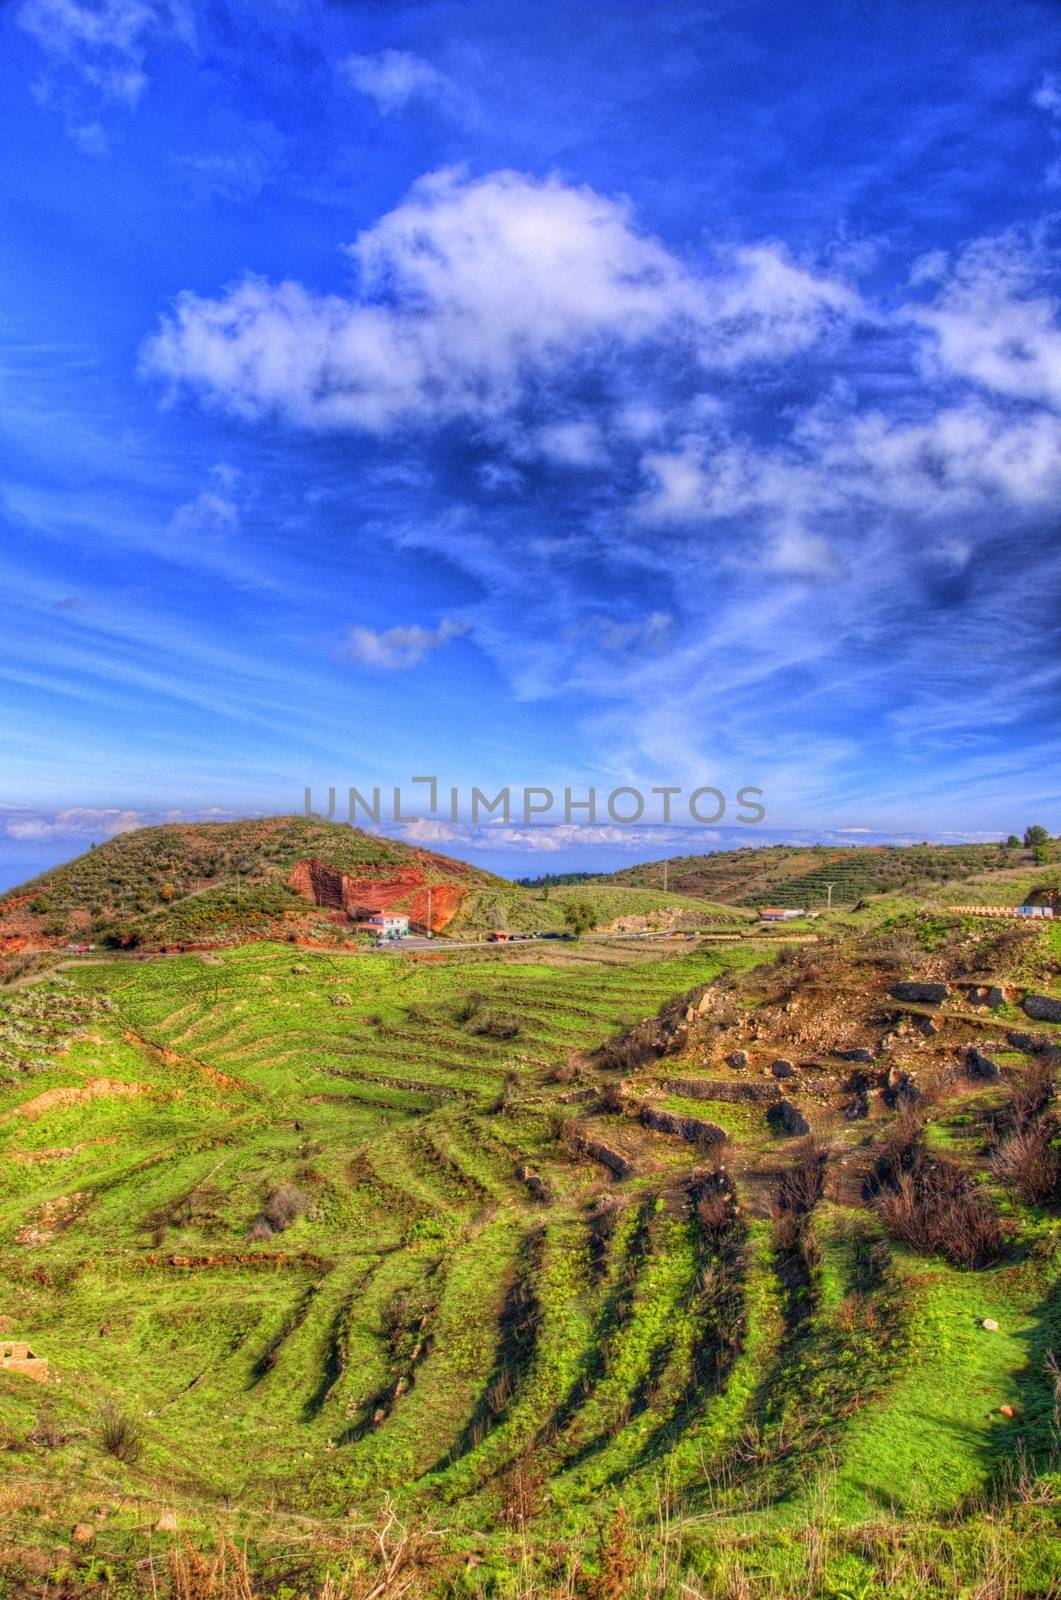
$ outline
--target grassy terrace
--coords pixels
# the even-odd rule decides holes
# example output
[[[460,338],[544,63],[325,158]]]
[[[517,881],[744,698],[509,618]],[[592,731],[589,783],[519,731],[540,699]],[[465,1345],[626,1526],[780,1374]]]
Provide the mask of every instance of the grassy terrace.
[[[620,1500],[637,1527],[655,1527],[661,1501],[682,1514],[683,1559],[717,1576],[722,1534],[780,1585],[797,1536],[828,1506],[840,1531],[888,1514],[920,1519],[921,1532],[992,1486],[1021,1439],[1040,1470],[1054,1445],[1044,1354],[1060,1339],[1054,1220],[998,1197],[1021,1229],[1019,1250],[978,1274],[890,1245],[877,1218],[832,1188],[782,1245],[769,1196],[795,1145],[769,1132],[762,1106],[674,1094],[664,1080],[720,1074],[708,1035],[679,1061],[651,1060],[624,1070],[622,1106],[602,1099],[594,1052],[688,991],[764,961],[762,945],[581,943],[391,957],[255,944],[208,956],[87,964],[0,997],[0,1309],[53,1365],[47,1389],[0,1373],[0,1431],[18,1446],[5,1456],[4,1536],[28,1545],[43,1537],[42,1509],[69,1526],[108,1501],[107,1543],[116,1560],[137,1549],[138,1529],[169,1507],[197,1540],[222,1523],[279,1561],[298,1525],[335,1535],[389,1503],[412,1526],[444,1527],[450,1557],[473,1556],[483,1593],[513,1594],[511,1540],[522,1525],[584,1549]],[[1003,1087],[955,1097],[929,1118],[927,1146],[971,1167],[983,1160],[985,1111],[1004,1102]],[[705,1187],[703,1150],[637,1121],[640,1104],[720,1125],[728,1134],[722,1192]],[[141,1449],[125,1462],[100,1448],[100,1418],[110,1405],[132,1420]],[[775,1026],[769,983],[757,976],[732,1006],[743,1027]],[[623,1180],[565,1136],[575,1120],[588,1142],[622,1152],[633,1169]],[[836,1148],[857,1156],[866,1125],[837,1125]],[[1025,1069],[1017,1051],[1000,1055],[1009,1082]],[[1039,1530],[1023,1566],[1037,1571]]]

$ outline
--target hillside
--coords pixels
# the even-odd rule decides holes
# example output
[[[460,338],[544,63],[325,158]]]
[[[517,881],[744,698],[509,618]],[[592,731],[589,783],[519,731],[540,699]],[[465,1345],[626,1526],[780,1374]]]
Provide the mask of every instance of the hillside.
[[[147,828],[123,834],[0,897],[0,954],[86,941],[108,947],[176,950],[209,946],[223,947],[265,938],[291,938],[302,943],[342,946],[359,937],[343,906],[400,911],[422,928],[430,917],[434,933],[561,931],[574,923],[581,928],[739,927],[747,913],[674,892],[602,882],[559,889],[529,890],[463,862],[343,825],[300,816]]]
[[[412,952],[404,958],[306,951],[266,942],[198,957],[87,963],[0,996],[0,1329],[50,1363],[47,1386],[0,1370],[0,1435],[6,1444],[0,1594],[226,1600],[489,1597],[493,1600],[777,1600],[793,1596],[901,1600],[957,1594],[1048,1600],[1058,1571],[1055,1352],[1061,1349],[1061,1179],[1055,1094],[1061,1020],[1061,928],[976,924],[933,908],[773,956],[756,930],[732,945],[581,942]],[[236,1574],[208,1579],[220,1536]]]
[[[646,888],[662,888],[665,864],[669,891],[748,907],[767,903],[790,907],[820,908],[828,902],[828,883],[833,883],[832,904],[849,906],[870,895],[892,893],[923,894],[948,890],[971,880],[990,880],[997,873],[1036,878],[1036,862],[1032,850],[995,844],[876,846],[813,847],[777,846],[677,857],[623,869],[596,881]],[[1045,848],[1054,881],[1061,861],[1061,842],[1052,839]]]

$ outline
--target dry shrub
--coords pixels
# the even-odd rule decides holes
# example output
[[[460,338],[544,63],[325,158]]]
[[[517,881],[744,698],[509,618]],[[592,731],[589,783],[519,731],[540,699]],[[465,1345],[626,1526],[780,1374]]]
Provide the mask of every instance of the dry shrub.
[[[511,1015],[499,1014],[491,1014],[478,1017],[470,1024],[468,1031],[473,1035],[499,1041],[507,1041],[518,1037],[521,1027],[519,1019]]]
[[[601,1537],[599,1573],[586,1577],[585,1591],[590,1600],[624,1600],[631,1592],[633,1581],[641,1564],[637,1553],[631,1548],[631,1532],[626,1511],[621,1502],[616,1508],[608,1525]]]
[[[901,1162],[891,1162],[885,1156],[878,1167],[874,1207],[889,1231],[918,1253],[942,1255],[954,1265],[965,1268],[982,1268],[997,1260],[1003,1250],[1004,1234],[999,1218],[990,1200],[961,1168],[953,1163],[928,1154],[919,1142],[906,1146]]]
[[[247,1237],[253,1241],[264,1241],[276,1233],[283,1232],[299,1217],[309,1211],[311,1203],[309,1197],[294,1184],[281,1184],[269,1193],[260,1213],[249,1226]]]
[[[824,1186],[827,1153],[824,1147],[812,1137],[803,1141],[796,1149],[792,1163],[781,1178],[775,1208],[775,1215],[791,1213],[800,1216],[810,1212],[822,1197]]]
[[[1056,1063],[1047,1056],[1040,1056],[1032,1060],[1014,1084],[1004,1110],[1005,1124],[1008,1129],[1015,1131],[1025,1128],[1039,1119],[1048,1111],[1056,1091],[1058,1070]]]
[[[1047,1118],[1004,1137],[995,1152],[990,1166],[994,1176],[1014,1189],[1023,1203],[1030,1206],[1041,1206],[1056,1203],[1061,1196],[1061,1151],[1052,1143],[1056,1130]]]
[[[173,1600],[258,1600],[249,1573],[245,1551],[240,1551],[229,1541],[221,1540],[214,1555],[204,1554],[188,1544],[169,1553],[168,1562]]]
[[[142,1432],[138,1424],[129,1414],[113,1404],[106,1404],[101,1408],[98,1418],[98,1432],[100,1445],[104,1451],[127,1465],[134,1465],[141,1457],[143,1450]]]

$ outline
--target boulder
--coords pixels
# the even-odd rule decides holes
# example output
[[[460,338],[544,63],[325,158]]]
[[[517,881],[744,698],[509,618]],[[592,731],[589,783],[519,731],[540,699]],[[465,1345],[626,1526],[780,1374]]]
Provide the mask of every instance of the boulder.
[[[1061,1022],[1061,1000],[1038,994],[1028,994],[1021,1003],[1023,1009],[1028,1016],[1034,1020],[1056,1022]]]
[[[771,1063],[770,1072],[777,1079],[787,1079],[795,1076],[795,1068],[792,1062],[784,1058],[777,1058]]]
[[[749,1063],[749,1057],[747,1052],[741,1049],[739,1049],[730,1053],[725,1059],[727,1065],[736,1070],[746,1069]]]
[[[996,1009],[1002,1006],[1005,1002],[1005,998],[1003,990],[998,985],[992,985],[987,988],[985,992],[984,1003],[992,1009]]]
[[[984,1330],[994,1332],[999,1330],[999,1323],[995,1320],[990,1318],[986,1318],[981,1321],[981,1326]]]
[[[947,984],[916,981],[904,981],[894,985],[891,990],[892,997],[903,1002],[938,1005],[950,995],[950,988]]]
[[[863,1047],[850,1048],[833,1052],[837,1059],[850,1062],[869,1064],[874,1060],[872,1051]]]
[[[967,1052],[965,1059],[965,1069],[966,1075],[978,1081],[989,1082],[997,1081],[1000,1076],[1000,1068],[997,1063],[985,1055],[977,1047],[971,1047]]]
[[[856,1092],[843,1108],[843,1115],[846,1120],[860,1120],[868,1117],[869,1107],[868,1093],[863,1089]]]
[[[1015,1049],[1029,1055],[1036,1055],[1044,1053],[1052,1048],[1050,1039],[1045,1034],[1034,1035],[1017,1030],[1009,1030],[1006,1035],[1008,1043]]]
[[[774,1133],[787,1137],[803,1136],[810,1132],[810,1126],[803,1114],[789,1100],[783,1099],[768,1108],[766,1116],[768,1124]]]

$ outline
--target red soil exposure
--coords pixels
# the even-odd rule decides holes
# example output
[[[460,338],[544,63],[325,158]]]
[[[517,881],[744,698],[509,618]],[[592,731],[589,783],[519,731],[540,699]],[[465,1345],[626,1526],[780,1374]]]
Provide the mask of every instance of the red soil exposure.
[[[440,931],[452,920],[466,891],[462,884],[433,882],[423,869],[416,867],[405,868],[387,877],[373,878],[356,878],[317,859],[304,859],[297,863],[288,877],[288,886],[305,899],[318,906],[338,909],[354,920],[399,906],[413,922],[426,927],[428,908],[428,889],[431,896],[431,931]]]

